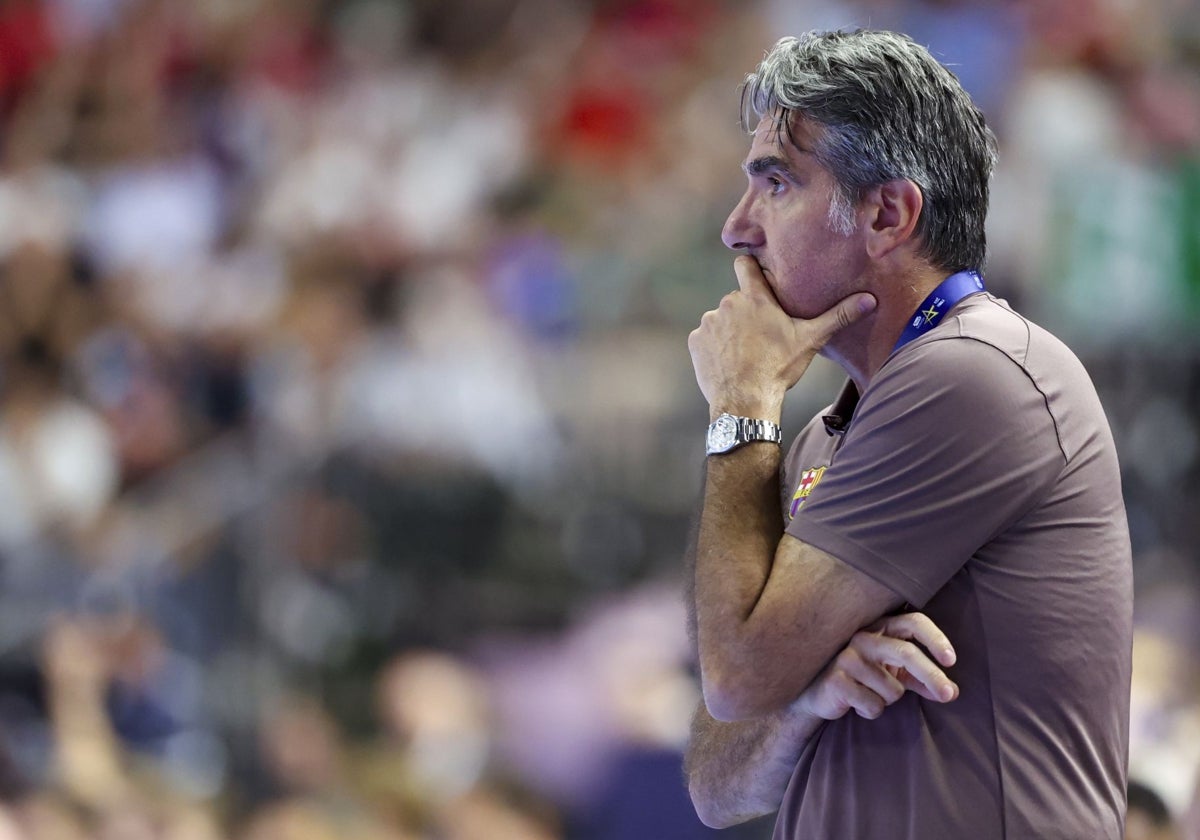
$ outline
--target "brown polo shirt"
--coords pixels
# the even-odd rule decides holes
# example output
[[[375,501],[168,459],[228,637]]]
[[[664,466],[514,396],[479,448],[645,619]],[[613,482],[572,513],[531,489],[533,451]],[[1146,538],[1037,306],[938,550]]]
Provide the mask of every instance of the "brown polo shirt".
[[[1132,628],[1131,554],[1114,442],[1094,387],[1078,359],[1061,342],[986,293],[961,301],[939,326],[894,353],[861,396],[849,384],[837,403],[800,433],[785,462],[782,501],[789,534],[840,559],[885,585],[941,626],[957,649],[958,663],[948,671],[962,691],[954,703],[936,704],[909,693],[872,722],[851,713],[824,726],[807,744],[783,800],[775,833],[776,840],[990,838],[1121,838],[1124,823]]]

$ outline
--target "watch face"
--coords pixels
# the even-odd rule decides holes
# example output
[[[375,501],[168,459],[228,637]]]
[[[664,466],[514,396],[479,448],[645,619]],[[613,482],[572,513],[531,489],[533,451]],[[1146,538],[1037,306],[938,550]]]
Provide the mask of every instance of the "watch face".
[[[726,450],[732,446],[737,441],[737,422],[731,415],[720,415],[710,427],[707,440],[707,447],[710,452],[718,452]]]

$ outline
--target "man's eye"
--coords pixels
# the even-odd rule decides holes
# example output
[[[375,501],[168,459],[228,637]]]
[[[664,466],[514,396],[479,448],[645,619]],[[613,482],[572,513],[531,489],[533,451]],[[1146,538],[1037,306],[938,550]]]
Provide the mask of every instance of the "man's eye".
[[[785,184],[780,179],[773,177],[769,177],[767,180],[769,187],[770,194],[777,194],[781,192]]]

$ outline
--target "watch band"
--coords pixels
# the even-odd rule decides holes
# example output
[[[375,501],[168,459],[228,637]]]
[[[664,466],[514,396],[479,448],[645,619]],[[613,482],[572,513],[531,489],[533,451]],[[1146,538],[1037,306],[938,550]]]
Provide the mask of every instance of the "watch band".
[[[706,455],[727,453],[750,442],[771,442],[777,444],[782,444],[782,428],[777,424],[768,420],[735,416],[724,412],[709,426],[706,438]]]

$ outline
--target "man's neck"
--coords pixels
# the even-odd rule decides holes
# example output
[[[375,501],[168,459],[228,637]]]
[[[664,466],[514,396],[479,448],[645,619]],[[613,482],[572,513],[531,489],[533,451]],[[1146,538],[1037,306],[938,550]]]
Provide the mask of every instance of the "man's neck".
[[[871,282],[869,290],[876,296],[877,308],[869,317],[852,325],[835,335],[822,351],[822,355],[838,363],[855,383],[860,393],[864,392],[871,379],[888,358],[913,314],[925,299],[950,273],[944,270],[923,266],[918,270],[877,278]]]

